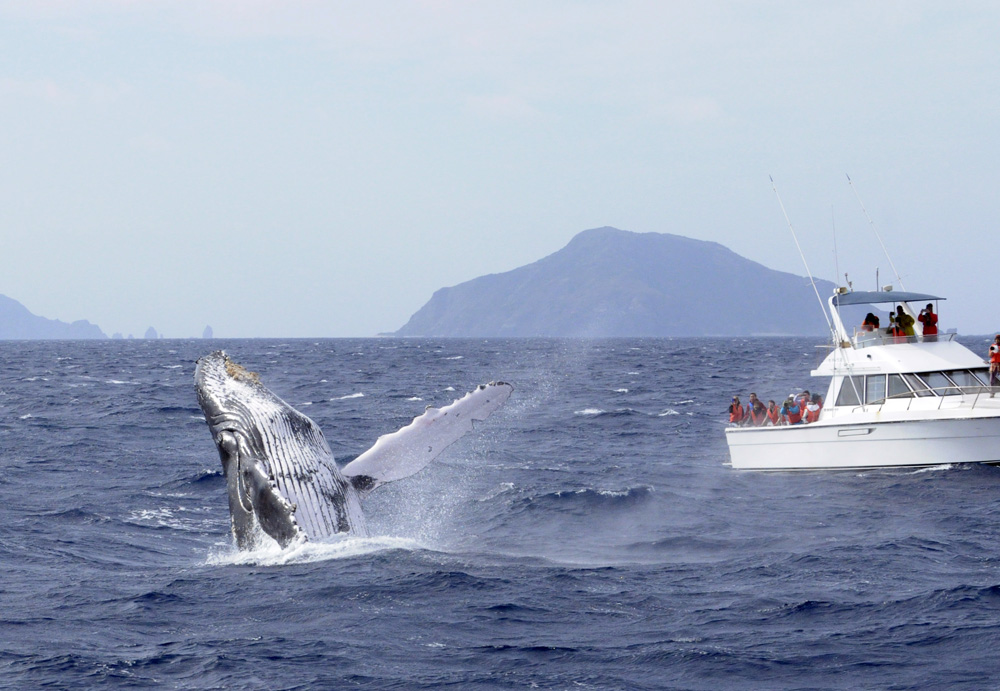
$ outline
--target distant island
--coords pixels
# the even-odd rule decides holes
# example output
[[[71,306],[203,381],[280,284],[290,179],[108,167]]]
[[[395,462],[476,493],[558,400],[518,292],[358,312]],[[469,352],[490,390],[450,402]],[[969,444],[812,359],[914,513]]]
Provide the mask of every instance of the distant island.
[[[31,340],[44,339],[103,339],[107,338],[100,328],[86,320],[80,320],[68,323],[35,315],[17,301],[4,295],[0,295],[0,339],[8,340],[19,339]]]
[[[580,232],[562,249],[534,263],[504,273],[487,275],[439,291],[393,335],[404,337],[652,337],[784,335],[809,336],[827,334],[826,323],[807,277],[776,271],[740,256],[720,244],[663,233],[639,233],[604,227]],[[834,283],[817,279],[817,287],[824,299],[833,293]]]

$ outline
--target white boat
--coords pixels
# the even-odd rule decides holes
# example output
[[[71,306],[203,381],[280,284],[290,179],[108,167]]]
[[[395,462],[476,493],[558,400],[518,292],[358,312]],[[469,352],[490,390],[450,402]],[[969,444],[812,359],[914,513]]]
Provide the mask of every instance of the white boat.
[[[1000,394],[993,398],[987,365],[984,359],[956,341],[954,332],[924,337],[911,304],[919,307],[943,299],[932,295],[898,291],[849,292],[840,287],[828,301],[834,341],[830,353],[810,375],[831,378],[818,420],[807,424],[766,427],[732,427],[725,430],[733,468],[751,470],[800,470],[924,466],[952,463],[1000,463]],[[902,306],[905,313],[914,318],[917,336],[895,337],[887,335],[886,329],[846,331],[838,307],[863,304]]]

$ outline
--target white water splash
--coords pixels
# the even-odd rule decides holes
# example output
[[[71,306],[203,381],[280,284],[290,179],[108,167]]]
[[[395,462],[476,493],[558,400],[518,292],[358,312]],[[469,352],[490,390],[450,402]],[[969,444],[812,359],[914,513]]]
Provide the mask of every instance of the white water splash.
[[[401,550],[414,551],[426,548],[413,539],[387,536],[371,537],[345,536],[327,541],[304,541],[282,549],[274,540],[268,540],[268,545],[252,551],[239,551],[230,543],[208,555],[205,565],[212,566],[245,565],[266,566],[279,566],[367,556],[374,553],[392,550]]]

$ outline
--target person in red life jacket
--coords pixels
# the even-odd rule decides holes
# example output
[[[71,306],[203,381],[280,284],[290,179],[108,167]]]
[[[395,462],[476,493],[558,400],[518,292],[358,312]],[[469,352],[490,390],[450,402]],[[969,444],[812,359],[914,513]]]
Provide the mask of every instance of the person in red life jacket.
[[[738,396],[733,396],[731,404],[728,409],[729,415],[729,422],[739,425],[744,423],[745,411]]]
[[[754,404],[748,415],[750,424],[753,426],[758,427],[764,426],[767,419],[767,411],[762,402],[758,399]]]
[[[810,423],[817,421],[822,407],[821,402],[821,398],[819,394],[814,394],[809,402],[805,407],[805,422]]]
[[[745,408],[745,417],[748,416],[755,406],[755,404],[760,401],[755,393],[751,392],[749,395],[749,401]]]
[[[767,421],[769,426],[777,426],[782,424],[782,419],[780,411],[774,400],[769,400],[767,406],[766,415],[767,413]]]
[[[994,342],[989,348],[990,378],[990,386],[991,390],[990,397],[994,396],[997,386],[1000,386],[1000,333],[995,338]]]
[[[802,422],[802,409],[797,405],[792,397],[789,397],[782,406],[780,412],[785,423],[790,425],[799,424]]]
[[[879,318],[869,311],[866,316],[861,327],[862,331],[870,332],[879,329]]]
[[[925,309],[920,312],[917,319],[923,324],[923,337],[924,341],[936,341],[938,332],[937,324],[938,320],[938,316],[934,313],[932,304],[928,303]]]

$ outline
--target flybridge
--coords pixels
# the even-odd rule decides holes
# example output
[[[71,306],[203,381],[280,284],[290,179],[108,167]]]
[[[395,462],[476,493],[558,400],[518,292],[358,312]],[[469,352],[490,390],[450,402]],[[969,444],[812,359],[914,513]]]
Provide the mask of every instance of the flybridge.
[[[916,324],[917,318],[909,303],[929,303],[947,299],[931,294],[903,291],[894,291],[890,288],[880,291],[850,291],[840,286],[829,300],[830,313],[833,323],[831,327],[835,332],[835,342],[842,347],[854,346],[860,348],[872,345],[885,345],[921,342],[923,335],[903,336],[892,336],[885,330],[855,331],[852,337],[843,324],[838,307],[868,304],[891,304],[901,306],[905,314],[909,315]],[[935,340],[952,340],[955,334],[953,332],[948,334],[935,335]]]

